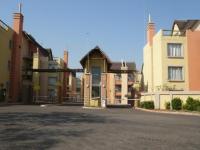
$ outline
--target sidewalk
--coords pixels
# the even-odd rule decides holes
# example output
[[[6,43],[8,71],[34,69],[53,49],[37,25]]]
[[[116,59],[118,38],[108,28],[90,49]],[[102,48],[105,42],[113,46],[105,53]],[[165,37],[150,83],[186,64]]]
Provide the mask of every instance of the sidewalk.
[[[199,116],[200,118],[200,112],[191,112],[177,111],[163,110],[154,110],[156,109],[153,110],[141,108],[136,107],[135,109],[138,110],[149,112],[160,113],[167,114],[182,115],[195,116]]]

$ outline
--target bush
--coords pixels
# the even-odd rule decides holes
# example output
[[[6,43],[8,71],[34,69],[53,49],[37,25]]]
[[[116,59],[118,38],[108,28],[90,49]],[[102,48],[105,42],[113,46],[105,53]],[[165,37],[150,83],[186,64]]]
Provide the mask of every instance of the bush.
[[[166,102],[165,105],[165,107],[168,111],[170,108],[170,102]]]
[[[197,111],[199,111],[200,113],[200,106],[197,106]]]
[[[198,100],[193,99],[192,97],[188,97],[186,101],[186,104],[184,105],[184,109],[192,111],[200,111],[200,101]]]
[[[181,110],[182,108],[182,100],[179,98],[176,98],[172,99],[172,103],[171,101],[172,105],[172,109],[175,110]]]
[[[152,101],[143,101],[145,102],[140,102],[140,106],[141,108],[150,109],[154,109],[154,102]]]

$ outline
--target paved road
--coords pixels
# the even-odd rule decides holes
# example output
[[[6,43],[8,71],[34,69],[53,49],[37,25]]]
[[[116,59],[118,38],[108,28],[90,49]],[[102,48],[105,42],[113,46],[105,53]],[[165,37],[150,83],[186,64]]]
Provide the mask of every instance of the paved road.
[[[45,149],[55,150],[131,150],[200,150],[200,117],[190,116],[173,115],[144,112],[138,110],[128,109],[114,109],[94,110],[82,109],[81,107],[57,106],[48,106],[44,108],[37,106],[19,106],[8,106],[0,107],[0,150],[27,150],[31,149],[36,150],[47,150]]]

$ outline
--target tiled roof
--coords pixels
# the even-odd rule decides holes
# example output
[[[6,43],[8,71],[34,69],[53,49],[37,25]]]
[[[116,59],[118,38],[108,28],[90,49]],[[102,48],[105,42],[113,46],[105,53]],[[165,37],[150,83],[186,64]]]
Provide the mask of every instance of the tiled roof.
[[[52,53],[51,50],[52,49],[47,49],[42,46],[37,42],[33,36],[29,34],[25,31],[23,31],[23,33],[27,39],[28,39],[39,48],[40,51],[43,55],[48,56],[51,58]]]
[[[99,51],[102,55],[103,56],[105,57],[109,65],[111,62],[111,61],[107,55],[97,46],[96,47],[89,51],[80,61],[80,62],[83,67],[86,59],[87,59],[87,55],[88,56],[94,52],[97,51]]]
[[[189,29],[192,29],[200,20],[175,20],[173,24],[172,29],[173,29],[175,25],[177,25],[180,31],[180,32],[184,32]]]
[[[110,70],[121,70],[122,64],[121,62],[113,62],[111,65]],[[136,70],[136,66],[134,62],[126,62],[126,64],[128,68],[128,70],[132,70],[132,71]]]

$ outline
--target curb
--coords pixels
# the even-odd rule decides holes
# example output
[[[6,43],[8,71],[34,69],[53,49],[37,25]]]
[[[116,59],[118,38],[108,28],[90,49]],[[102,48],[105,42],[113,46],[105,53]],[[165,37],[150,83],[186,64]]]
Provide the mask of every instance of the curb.
[[[98,110],[104,109],[106,108],[98,107],[85,107],[85,106],[81,108],[86,109],[95,109],[93,110],[97,109]]]
[[[196,116],[200,117],[200,113],[190,112],[184,112],[172,111],[168,111],[156,110],[152,110],[135,107],[137,108],[134,109],[148,112],[160,113],[165,114],[183,115],[190,116]]]

